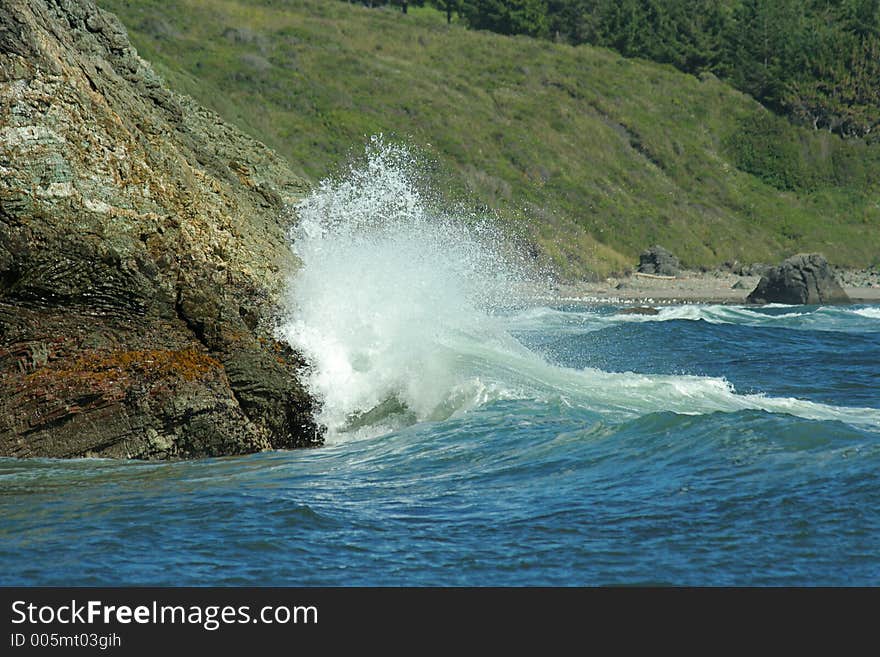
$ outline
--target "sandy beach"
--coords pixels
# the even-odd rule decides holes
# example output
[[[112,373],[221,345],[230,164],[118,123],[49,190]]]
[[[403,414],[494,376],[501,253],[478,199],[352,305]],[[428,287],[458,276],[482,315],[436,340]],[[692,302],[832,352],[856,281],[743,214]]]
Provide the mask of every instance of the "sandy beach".
[[[561,300],[592,301],[625,305],[670,305],[704,303],[737,305],[746,303],[746,298],[760,280],[760,276],[743,276],[727,272],[705,272],[685,271],[674,277],[662,277],[639,274],[618,278],[611,278],[598,282],[585,282],[559,285],[557,293]],[[844,280],[843,288],[854,303],[880,303],[880,286],[847,286]]]

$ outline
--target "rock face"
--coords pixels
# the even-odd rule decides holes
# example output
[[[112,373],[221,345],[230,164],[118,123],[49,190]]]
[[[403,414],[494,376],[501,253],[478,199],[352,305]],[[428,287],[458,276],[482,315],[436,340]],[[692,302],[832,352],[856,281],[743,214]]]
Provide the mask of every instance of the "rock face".
[[[772,268],[763,275],[757,286],[747,297],[748,303],[821,304],[848,303],[850,300],[835,278],[831,269],[824,257],[818,254],[799,254],[785,260],[780,266]]]
[[[676,276],[680,271],[681,266],[677,257],[659,245],[655,245],[640,254],[638,270],[641,273],[669,276]]]
[[[298,355],[272,338],[275,303],[285,277],[294,265],[284,238],[287,228],[282,209],[306,188],[277,155],[183,96],[171,92],[133,49],[120,22],[89,0],[0,0],[0,456],[176,458],[245,453],[266,449],[317,445],[323,440],[313,418],[313,402],[297,380],[305,366]]]
[[[754,263],[747,265],[743,265],[737,269],[733,272],[742,276],[764,276],[772,267],[771,265],[762,263]]]

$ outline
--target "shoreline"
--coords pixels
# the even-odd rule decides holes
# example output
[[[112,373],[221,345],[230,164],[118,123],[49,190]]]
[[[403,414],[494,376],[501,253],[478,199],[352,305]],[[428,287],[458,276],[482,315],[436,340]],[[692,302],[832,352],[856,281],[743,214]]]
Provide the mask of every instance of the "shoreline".
[[[717,271],[706,272],[684,271],[674,277],[656,277],[637,274],[623,277],[612,277],[603,281],[560,284],[556,287],[555,299],[560,301],[591,302],[629,306],[638,305],[680,305],[695,304],[748,305],[746,298],[759,282],[761,276],[747,276]],[[880,286],[842,286],[854,304],[880,304]]]

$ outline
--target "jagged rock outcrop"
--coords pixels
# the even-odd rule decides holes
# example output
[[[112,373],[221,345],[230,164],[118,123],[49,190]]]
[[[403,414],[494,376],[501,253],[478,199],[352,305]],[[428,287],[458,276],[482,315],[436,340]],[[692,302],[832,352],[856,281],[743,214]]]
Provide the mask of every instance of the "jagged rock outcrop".
[[[654,245],[640,254],[639,259],[638,272],[648,274],[670,276],[676,276],[680,271],[681,266],[677,257],[667,250],[659,245]]]
[[[761,304],[772,303],[795,304],[826,304],[849,303],[850,299],[837,281],[830,267],[824,257],[818,254],[799,254],[786,259],[780,266],[771,268],[763,275],[755,289],[746,297],[749,303]]]
[[[294,351],[272,338],[274,303],[293,261],[285,242],[284,205],[303,193],[305,186],[273,152],[183,96],[171,92],[135,52],[120,21],[88,0],[0,0],[0,455],[65,457],[90,456],[153,458],[219,455],[320,444],[322,435],[313,418],[313,402],[298,381],[305,365]]]

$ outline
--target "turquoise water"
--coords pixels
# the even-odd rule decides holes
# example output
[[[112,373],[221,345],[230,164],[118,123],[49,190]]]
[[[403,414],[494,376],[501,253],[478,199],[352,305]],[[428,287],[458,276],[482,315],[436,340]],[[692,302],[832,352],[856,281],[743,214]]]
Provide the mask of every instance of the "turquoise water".
[[[237,585],[589,585],[599,584],[880,585],[880,307],[738,309],[723,307],[664,308],[669,317],[622,319],[609,308],[568,306],[507,313],[502,323],[547,366],[544,394],[492,400],[442,420],[416,422],[386,434],[344,439],[322,449],[178,463],[131,463],[107,461],[0,460],[0,583],[25,585],[210,584]],[[676,412],[662,408],[664,376],[682,382],[679,394],[690,400],[702,384],[717,397],[716,376],[731,384],[727,409],[689,414],[682,399],[669,399]],[[627,384],[645,393],[648,380],[663,391],[627,401]],[[593,404],[590,380],[616,390],[602,390]],[[649,397],[658,402],[654,409],[630,411]],[[735,408],[745,397],[757,408]],[[789,410],[756,407],[783,403]],[[502,367],[484,362],[485,373]]]
[[[288,284],[277,336],[301,350],[313,366],[305,382],[321,403],[328,444],[320,449],[174,463],[0,459],[0,584],[11,585],[876,585],[880,584],[880,306],[792,307],[671,306],[653,316],[619,315],[613,306],[555,299],[547,282],[490,221],[446,208],[418,185],[407,152],[373,143],[365,164],[321,186],[299,205],[291,245],[303,266]]]

